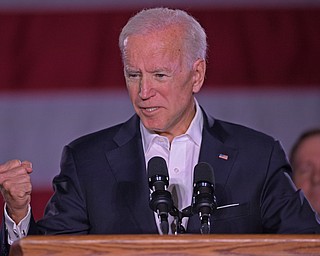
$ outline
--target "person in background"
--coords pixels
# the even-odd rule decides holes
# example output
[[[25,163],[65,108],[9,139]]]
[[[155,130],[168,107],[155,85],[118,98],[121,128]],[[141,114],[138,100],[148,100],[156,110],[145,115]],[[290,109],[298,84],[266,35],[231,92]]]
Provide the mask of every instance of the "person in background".
[[[302,189],[314,210],[320,213],[320,128],[319,128],[306,131],[297,139],[291,151],[290,156],[290,161],[292,165],[293,171],[293,180],[297,187],[297,188]]]
[[[94,133],[83,136],[64,147],[60,167],[60,173],[53,179],[54,193],[47,206],[43,218],[35,223],[30,206],[31,188],[30,173],[34,170],[30,161],[10,160],[0,166],[0,185],[5,204],[1,243],[3,250],[8,250],[8,245],[29,234],[163,234],[158,214],[150,206],[150,189],[148,184],[147,165],[155,157],[163,158],[167,166],[170,181],[168,190],[176,195],[175,205],[180,212],[192,204],[194,171],[199,163],[205,163],[214,169],[216,206],[210,217],[210,233],[320,233],[320,227],[316,214],[311,208],[307,200],[297,191],[290,178],[291,169],[286,156],[279,142],[270,136],[243,126],[213,118],[200,104],[195,96],[201,89],[205,80],[207,43],[205,32],[197,20],[183,10],[164,8],[144,9],[131,18],[121,31],[119,42],[127,90],[136,113],[127,121]],[[200,215],[196,212],[181,221],[186,233],[200,233]]]

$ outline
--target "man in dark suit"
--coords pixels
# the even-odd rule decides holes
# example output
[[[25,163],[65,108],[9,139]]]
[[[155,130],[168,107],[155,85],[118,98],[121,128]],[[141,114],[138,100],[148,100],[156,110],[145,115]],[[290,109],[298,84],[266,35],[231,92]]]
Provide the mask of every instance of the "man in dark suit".
[[[77,139],[64,148],[61,164],[61,172],[53,181],[55,192],[48,205],[44,217],[35,224],[29,205],[31,189],[29,174],[32,170],[31,163],[12,160],[0,166],[0,178],[1,190],[6,202],[3,244],[9,243],[28,234],[124,234],[161,233],[157,216],[149,207],[149,190],[146,167],[151,157],[160,156],[165,160],[169,170],[170,182],[169,191],[176,191],[177,197],[176,206],[180,211],[192,203],[192,184],[193,170],[198,162],[207,162],[214,168],[216,188],[215,193],[217,207],[211,217],[211,233],[319,233],[319,225],[316,214],[311,209],[308,202],[294,186],[290,178],[291,170],[280,144],[271,137],[245,127],[212,118],[201,108],[194,96],[201,88],[205,79],[207,45],[205,32],[198,22],[183,11],[164,8],[156,8],[142,11],[130,19],[120,34],[119,43],[123,61],[127,88],[136,114],[127,122]],[[189,218],[184,218],[183,223],[188,233],[200,233],[199,215],[195,214]]]

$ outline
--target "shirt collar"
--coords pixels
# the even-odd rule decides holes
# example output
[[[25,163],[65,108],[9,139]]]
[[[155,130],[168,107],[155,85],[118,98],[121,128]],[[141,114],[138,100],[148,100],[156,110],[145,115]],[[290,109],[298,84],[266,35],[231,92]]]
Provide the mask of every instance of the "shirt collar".
[[[185,134],[180,136],[188,135],[187,136],[198,146],[202,145],[201,144],[202,139],[203,119],[203,114],[199,105],[196,99],[197,98],[194,98],[196,107],[196,113],[192,121],[191,122],[189,127]],[[140,129],[142,137],[142,141],[144,150],[145,153],[149,151],[149,149],[151,146],[154,139],[161,136],[156,133],[145,128],[140,119]]]

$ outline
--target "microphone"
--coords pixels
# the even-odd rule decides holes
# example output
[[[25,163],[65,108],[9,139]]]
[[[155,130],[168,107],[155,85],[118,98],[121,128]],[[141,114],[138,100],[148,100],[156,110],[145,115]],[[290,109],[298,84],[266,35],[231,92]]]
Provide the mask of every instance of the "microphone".
[[[215,189],[215,182],[213,168],[208,163],[202,162],[196,165],[194,171],[194,184],[192,208],[193,213],[198,214],[201,222],[201,229],[200,227],[201,234],[210,234],[210,217],[213,212],[216,208],[216,200],[214,195]]]
[[[152,210],[157,213],[160,221],[160,227],[163,234],[168,234],[169,230],[168,218],[168,214],[172,209],[173,205],[173,201],[170,193],[167,189],[169,184],[169,176],[167,166],[165,160],[162,158],[157,156],[150,159],[148,163],[147,169],[148,175],[149,188],[153,191],[150,196],[150,200],[149,205]]]

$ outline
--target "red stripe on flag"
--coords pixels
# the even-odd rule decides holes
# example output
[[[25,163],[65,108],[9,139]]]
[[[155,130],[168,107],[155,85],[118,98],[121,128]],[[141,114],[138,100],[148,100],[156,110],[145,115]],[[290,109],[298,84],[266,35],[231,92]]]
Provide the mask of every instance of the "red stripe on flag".
[[[114,10],[116,11],[69,12],[31,13],[0,13],[0,32],[1,38],[0,57],[0,90],[47,90],[82,89],[86,90],[97,89],[124,88],[124,82],[122,68],[118,46],[118,36],[121,29],[127,20],[135,11]],[[189,10],[200,22],[207,31],[209,43],[209,59],[206,85],[214,87],[220,86],[224,88],[242,85],[254,88],[281,85],[287,88],[297,85],[319,85],[320,81],[319,63],[320,55],[320,35],[319,31],[320,23],[320,8],[256,9],[228,9]]]

